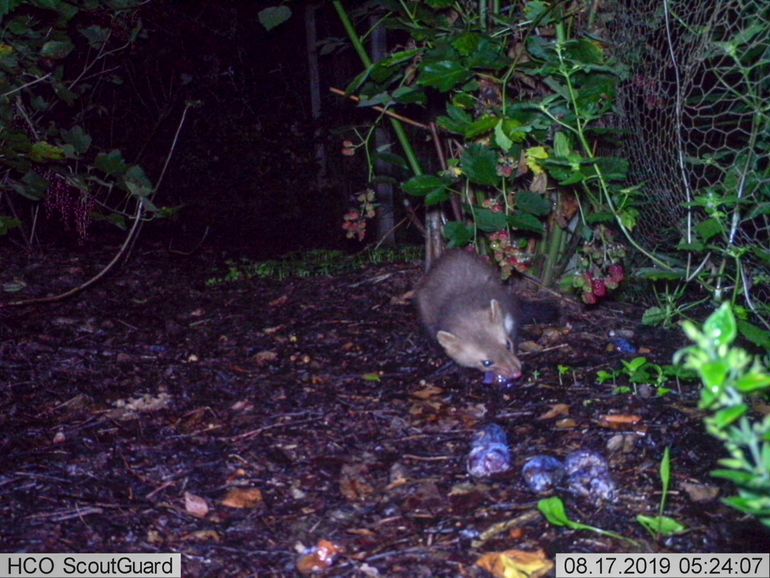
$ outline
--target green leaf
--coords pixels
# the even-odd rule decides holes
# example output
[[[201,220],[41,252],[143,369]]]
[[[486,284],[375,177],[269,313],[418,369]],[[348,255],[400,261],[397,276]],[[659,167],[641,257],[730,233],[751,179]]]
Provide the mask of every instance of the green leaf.
[[[33,170],[29,170],[22,178],[20,183],[15,183],[11,186],[15,191],[26,198],[35,201],[39,201],[44,198],[49,186],[48,181],[39,175]]]
[[[26,0],[2,0],[0,3],[0,19],[1,19],[12,12]]]
[[[733,342],[737,334],[736,320],[728,302],[724,302],[707,320],[703,326],[703,332],[707,339],[711,340],[716,345],[728,345]]]
[[[726,408],[717,412],[710,420],[719,430],[722,430],[729,426],[742,417],[749,411],[749,407],[745,404],[741,404],[735,406]]]
[[[89,150],[93,139],[78,125],[74,125],[69,131],[66,130],[62,131],[62,137],[65,142],[72,145],[77,154],[83,154]]]
[[[44,163],[50,161],[64,160],[65,156],[65,152],[62,148],[50,144],[44,141],[40,141],[35,143],[30,147],[29,156],[32,161],[39,163]]]
[[[726,378],[730,370],[729,364],[724,360],[719,360],[706,362],[698,369],[705,384],[708,388],[719,388],[723,386]]]
[[[572,152],[572,146],[569,138],[566,133],[559,131],[554,136],[554,144],[553,148],[555,157],[561,157],[565,158],[569,157]]]
[[[526,213],[516,213],[508,217],[508,223],[510,227],[516,230],[527,231],[541,235],[545,232],[543,223],[534,216]]]
[[[565,42],[563,46],[565,57],[577,63],[588,64],[602,64],[604,60],[604,54],[600,45],[594,41],[587,39],[581,39],[579,40],[573,40]]]
[[[436,62],[428,62],[422,65],[422,73],[418,82],[421,85],[435,88],[442,92],[446,92],[468,79],[471,75],[470,71],[457,62],[452,60],[444,60]]]
[[[21,224],[21,220],[0,215],[0,235],[6,235],[11,229],[18,228]],[[3,290],[7,292],[13,292],[22,290],[25,286],[20,283],[7,282],[3,284]],[[18,285],[18,289],[13,288]],[[2,6],[2,2],[0,2],[0,6]]]
[[[94,162],[94,166],[99,170],[109,175],[120,175],[126,172],[128,167],[124,160],[121,152],[117,149],[107,153],[102,153],[98,154]]]
[[[506,135],[503,129],[503,121],[501,120],[495,125],[495,143],[499,147],[506,152],[510,151],[510,150],[513,145],[513,140]]]
[[[660,476],[662,484],[662,488],[663,494],[661,500],[661,506],[663,506],[667,495],[669,491],[671,482],[671,468],[670,447],[667,446],[664,451],[660,466]]]
[[[542,195],[528,191],[521,191],[516,194],[516,209],[535,216],[542,217],[548,215],[552,210],[552,204],[550,200]]]
[[[710,473],[715,477],[729,480],[739,486],[749,486],[755,479],[752,473],[730,470],[715,470]],[[720,460],[721,463],[727,460]]]
[[[377,65],[381,67],[393,67],[404,62],[413,60],[417,55],[421,53],[421,49],[413,49],[411,50],[405,50],[394,53],[389,57],[378,62]]]
[[[425,198],[425,204],[428,206],[434,206],[442,203],[445,201],[449,200],[450,196],[448,189],[442,189],[433,191],[427,194]]]
[[[677,250],[689,252],[699,253],[703,252],[706,248],[706,246],[703,242],[695,240],[689,244],[683,240],[676,246]]]
[[[421,88],[402,86],[392,92],[392,96],[395,101],[402,104],[419,104],[423,106],[427,104],[427,96]]]
[[[358,91],[358,90],[368,78],[371,72],[373,67],[370,66],[358,74],[348,85],[345,90],[346,94],[350,95]]]
[[[289,19],[292,15],[290,8],[284,5],[278,5],[265,8],[258,12],[258,18],[263,27],[268,31],[275,28]]]
[[[533,23],[536,23],[540,26],[546,26],[551,22],[551,18],[547,17],[549,10],[549,6],[547,2],[540,0],[531,0],[525,4],[524,12],[527,20]]]
[[[605,179],[611,181],[621,181],[626,179],[627,177],[629,167],[628,160],[616,157],[597,157],[592,160],[601,171]]]
[[[450,247],[455,248],[461,248],[466,246],[470,243],[474,236],[474,232],[473,228],[460,221],[453,221],[448,223],[444,227],[443,235],[449,240]]]
[[[497,118],[493,116],[485,116],[475,121],[468,126],[465,131],[465,137],[470,140],[472,140],[491,131],[499,122]]]
[[[532,35],[527,42],[527,50],[532,57],[539,60],[548,61],[554,61],[556,57],[555,45],[553,41],[547,40],[540,36]]]
[[[409,166],[405,159],[399,155],[388,151],[384,151],[380,152],[376,152],[373,156],[375,159],[380,160],[388,164],[407,170],[409,169]]]
[[[656,516],[652,517],[639,514],[636,519],[638,523],[641,525],[655,538],[659,536],[669,536],[682,534],[688,531],[687,527],[676,520],[666,516]]]
[[[482,38],[477,48],[468,58],[466,63],[469,68],[476,69],[487,69],[498,70],[507,66],[510,61],[508,57],[504,55],[502,45],[493,41],[488,38]]]
[[[145,200],[152,193],[153,189],[152,184],[145,174],[142,168],[138,165],[134,165],[127,169],[124,178],[124,184],[130,193]],[[154,207],[150,207],[155,211]]]
[[[745,320],[738,319],[737,324],[738,330],[743,337],[754,344],[770,352],[770,332],[759,327]]]
[[[427,4],[432,8],[437,9],[441,9],[448,8],[452,6],[455,0],[426,0]]]
[[[669,316],[665,309],[658,307],[653,306],[647,309],[644,313],[642,319],[642,324],[650,326],[657,326],[661,324],[667,320]]]
[[[468,56],[477,50],[482,37],[478,33],[468,32],[459,36],[452,42],[452,46],[456,49],[459,54],[463,56]]]
[[[637,357],[629,362],[623,361],[622,362],[629,375],[631,375],[638,371],[641,368],[650,362],[644,357]]]
[[[613,213],[609,212],[599,212],[587,215],[586,220],[587,224],[591,225],[599,223],[614,223],[615,217]]]
[[[735,384],[735,388],[742,393],[751,393],[765,389],[770,387],[770,374],[762,371],[755,370],[740,377]]]
[[[508,218],[504,213],[491,211],[490,209],[480,207],[473,210],[476,226],[482,231],[490,233],[493,232],[497,232],[506,229],[508,224]]]
[[[705,242],[707,242],[723,232],[722,224],[717,219],[708,219],[701,222],[696,226],[696,231],[699,237]]]
[[[679,280],[685,278],[685,272],[682,270],[667,270],[655,268],[641,268],[634,272],[634,277],[655,281],[666,280]]]
[[[472,144],[465,151],[461,160],[461,166],[464,173],[470,181],[477,184],[494,186],[500,184],[500,178],[497,173],[497,153],[492,149],[486,146],[479,144]]]
[[[96,25],[92,25],[86,28],[79,29],[79,31],[88,41],[89,45],[93,48],[98,50],[103,46],[110,36],[110,29]]]
[[[403,184],[402,189],[409,194],[416,196],[425,196],[433,192],[446,190],[447,186],[446,181],[434,175],[418,175],[413,177]]]
[[[65,58],[74,49],[74,45],[68,40],[60,41],[52,40],[45,43],[40,50],[41,57],[57,60]]]
[[[564,503],[561,498],[557,497],[543,499],[538,502],[538,509],[552,525],[571,528],[575,529],[579,529],[581,525],[573,521],[568,517]]]

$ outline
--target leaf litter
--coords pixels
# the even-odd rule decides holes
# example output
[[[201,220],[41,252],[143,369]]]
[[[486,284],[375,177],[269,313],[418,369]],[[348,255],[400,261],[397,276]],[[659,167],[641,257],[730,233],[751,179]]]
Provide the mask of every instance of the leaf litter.
[[[669,397],[617,394],[617,383],[598,383],[596,372],[617,370],[628,357],[611,345],[608,329],[632,331],[634,343],[655,363],[667,365],[682,342],[680,335],[636,326],[641,312],[616,302],[592,311],[565,309],[558,327],[528,327],[521,339],[527,343],[525,380],[510,391],[483,384],[476,372],[455,367],[423,335],[407,298],[420,272],[416,263],[382,265],[333,277],[292,278],[278,281],[256,279],[211,287],[205,283],[225,266],[223,258],[213,251],[182,259],[157,248],[140,253],[116,276],[67,302],[31,309],[0,309],[0,377],[3,468],[0,472],[0,541],[5,551],[182,552],[184,576],[289,576],[311,572],[332,576],[510,576],[547,572],[555,552],[629,551],[629,544],[613,537],[551,526],[536,508],[540,497],[527,487],[520,470],[531,457],[589,451],[602,456],[617,487],[613,500],[596,500],[571,494],[557,484],[552,494],[565,500],[572,518],[632,539],[644,551],[715,552],[767,550],[768,532],[720,503],[731,487],[709,475],[723,452],[704,432],[696,406],[697,386],[688,383]],[[32,268],[22,254],[5,249],[0,283],[24,284],[23,292],[53,293],[59,271],[70,265],[71,256],[51,250]],[[487,477],[473,478],[466,470],[475,434],[494,422],[506,433],[512,464]],[[673,482],[666,512],[691,530],[654,542],[635,515],[657,515],[659,497],[658,466],[666,446],[672,446]],[[561,378],[558,367],[570,367],[571,377]]]

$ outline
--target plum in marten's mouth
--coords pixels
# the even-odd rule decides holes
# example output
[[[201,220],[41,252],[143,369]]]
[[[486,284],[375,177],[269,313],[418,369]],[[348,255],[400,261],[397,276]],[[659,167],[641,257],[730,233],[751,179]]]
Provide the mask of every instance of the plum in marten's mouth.
[[[498,374],[494,372],[485,372],[483,383],[487,385],[495,384],[505,388],[512,388],[516,386],[518,381],[521,376],[515,378],[511,378]]]

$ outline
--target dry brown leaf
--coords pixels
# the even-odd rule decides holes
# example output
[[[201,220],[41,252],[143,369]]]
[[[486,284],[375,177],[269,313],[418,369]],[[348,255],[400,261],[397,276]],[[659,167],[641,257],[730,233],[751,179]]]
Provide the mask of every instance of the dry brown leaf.
[[[233,488],[228,493],[226,497],[222,500],[222,504],[228,507],[242,509],[255,508],[264,504],[261,490],[257,488]]]
[[[275,361],[278,359],[278,354],[274,351],[264,350],[257,353],[253,356],[254,361],[256,362],[258,366],[262,367]]]
[[[521,342],[518,346],[519,351],[525,353],[529,353],[542,351],[543,347],[535,341],[528,340],[528,341]]]
[[[272,307],[278,307],[286,304],[289,300],[288,295],[285,294],[269,302],[269,306]]]
[[[568,404],[558,403],[552,405],[549,410],[544,413],[536,419],[543,420],[548,420],[569,415],[570,411],[570,407]]]
[[[390,304],[397,305],[409,305],[414,298],[415,290],[412,289],[402,294],[392,296],[390,300]]]
[[[718,487],[690,482],[683,482],[682,486],[692,502],[701,503],[713,501],[718,495],[720,491]]]
[[[373,494],[375,490],[372,486],[364,477],[368,472],[368,467],[364,464],[347,464],[342,466],[339,485],[340,485],[340,490],[344,497],[350,501],[359,501],[364,499]]]
[[[570,418],[565,418],[555,422],[554,427],[557,429],[564,430],[569,429],[573,429],[577,427],[577,423],[574,419]]]
[[[182,535],[182,541],[202,542],[213,542],[220,543],[222,540],[222,538],[218,532],[211,530],[202,530]]]
[[[185,508],[188,513],[197,518],[205,518],[209,511],[209,507],[205,499],[186,491],[184,496],[185,500]]]
[[[411,394],[411,396],[419,399],[426,400],[441,394],[444,390],[437,386],[431,385],[427,385],[421,389],[416,391]]]
[[[483,556],[477,561],[476,565],[489,572],[496,578],[538,578],[549,573],[555,564],[548,558],[543,550],[531,552],[512,550],[502,552],[490,553]]]
[[[634,426],[638,424],[642,421],[642,417],[637,415],[627,414],[615,414],[611,415],[600,416],[599,423],[603,428],[619,430],[624,429],[629,429],[629,426]]]
[[[320,572],[329,568],[332,564],[336,555],[342,551],[341,547],[327,540],[320,540],[316,546],[309,549],[298,558],[297,563],[297,568],[300,573],[304,575]]]
[[[362,536],[367,537],[372,537],[377,536],[375,532],[369,529],[365,528],[351,528],[346,530],[346,533],[354,535]]]
[[[248,475],[245,469],[241,468],[237,468],[233,473],[228,476],[226,483],[228,485],[233,485],[236,481],[245,477]]]
[[[538,193],[542,194],[546,192],[548,180],[547,173],[543,172],[539,174],[536,174],[533,178],[529,188],[530,192]]]

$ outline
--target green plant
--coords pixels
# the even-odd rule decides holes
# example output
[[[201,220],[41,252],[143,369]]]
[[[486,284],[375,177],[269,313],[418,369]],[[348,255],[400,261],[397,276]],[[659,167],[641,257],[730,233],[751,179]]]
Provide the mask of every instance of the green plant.
[[[589,531],[630,543],[636,545],[636,541],[616,533],[585,524],[573,521],[568,516],[563,500],[558,497],[544,498],[538,502],[538,508],[540,511],[552,525],[569,528],[575,530],[582,530]]]
[[[403,183],[404,192],[422,199],[428,209],[448,204],[454,218],[442,230],[451,245],[461,247],[473,243],[487,248],[505,274],[531,269],[550,285],[563,270],[581,242],[598,244],[610,236],[605,224],[614,223],[623,233],[635,227],[634,189],[620,186],[626,175],[626,162],[618,157],[596,156],[595,151],[612,140],[613,132],[602,122],[612,111],[617,82],[625,71],[613,61],[601,43],[576,32],[574,16],[564,10],[565,2],[494,3],[487,12],[485,3],[464,3],[439,0],[424,1],[385,2],[390,10],[382,25],[410,34],[411,44],[377,63],[372,64],[339,1],[334,3],[366,68],[348,87],[346,92],[359,94],[361,107],[379,107],[388,113],[392,108],[427,104],[429,90],[443,99],[446,113],[437,119],[437,126],[452,139],[448,154],[438,143],[440,171],[424,175],[410,145],[397,133],[407,160],[389,154],[394,163],[411,169],[414,176]],[[590,292],[581,291],[599,300],[624,278],[618,260],[587,259],[578,274],[591,279]]]
[[[650,385],[655,387],[659,395],[668,395],[672,390],[666,385],[675,379],[678,387],[680,381],[691,381],[696,377],[692,371],[677,365],[662,365],[656,364],[644,357],[637,357],[629,361],[621,360],[622,368],[615,370],[601,370],[596,373],[596,381],[601,384],[612,382],[616,383],[617,378],[625,376],[634,387],[641,385]],[[632,389],[626,388],[622,391],[617,393],[630,393]]]
[[[103,85],[121,82],[114,66],[108,62],[135,43],[143,32],[138,12],[142,0],[109,1],[105,0],[34,0],[23,2],[17,0],[0,3],[0,21],[3,31],[0,47],[0,166],[4,206],[0,210],[0,235],[18,226],[28,242],[32,239],[42,201],[48,214],[57,217],[66,228],[74,229],[80,238],[85,237],[89,223],[97,217],[125,227],[126,221],[125,199],[132,198],[142,205],[144,216],[161,216],[163,212],[150,201],[154,187],[139,165],[127,162],[120,151],[102,149],[86,128],[91,117],[100,114],[93,96]]]
[[[759,358],[752,357],[743,349],[733,346],[737,333],[737,322],[729,303],[725,302],[706,320],[701,329],[688,320],[683,323],[683,330],[695,344],[677,352],[674,358],[675,363],[683,361],[685,367],[695,370],[703,383],[699,407],[710,414],[705,419],[706,430],[713,436],[722,441],[730,456],[719,461],[722,468],[714,471],[712,475],[732,481],[738,489],[738,496],[729,498],[724,501],[738,510],[756,516],[765,526],[770,526],[770,416],[754,420],[750,415],[749,396],[770,392],[770,374]]]
[[[653,537],[656,541],[661,535],[668,536],[684,533],[688,530],[685,526],[674,519],[663,515],[671,485],[671,469],[670,448],[666,447],[660,466],[660,475],[662,486],[662,492],[659,507],[658,516],[653,517],[642,515],[637,515],[637,520]]]
[[[301,278],[319,276],[328,276],[361,269],[368,265],[416,260],[421,257],[421,249],[411,246],[402,246],[396,249],[386,248],[366,251],[350,256],[341,251],[328,250],[301,251],[290,253],[281,259],[262,261],[253,261],[244,258],[237,261],[231,260],[227,261],[228,271],[223,277],[211,277],[206,282],[207,286],[212,287],[228,283],[254,278],[282,280],[293,277]]]

